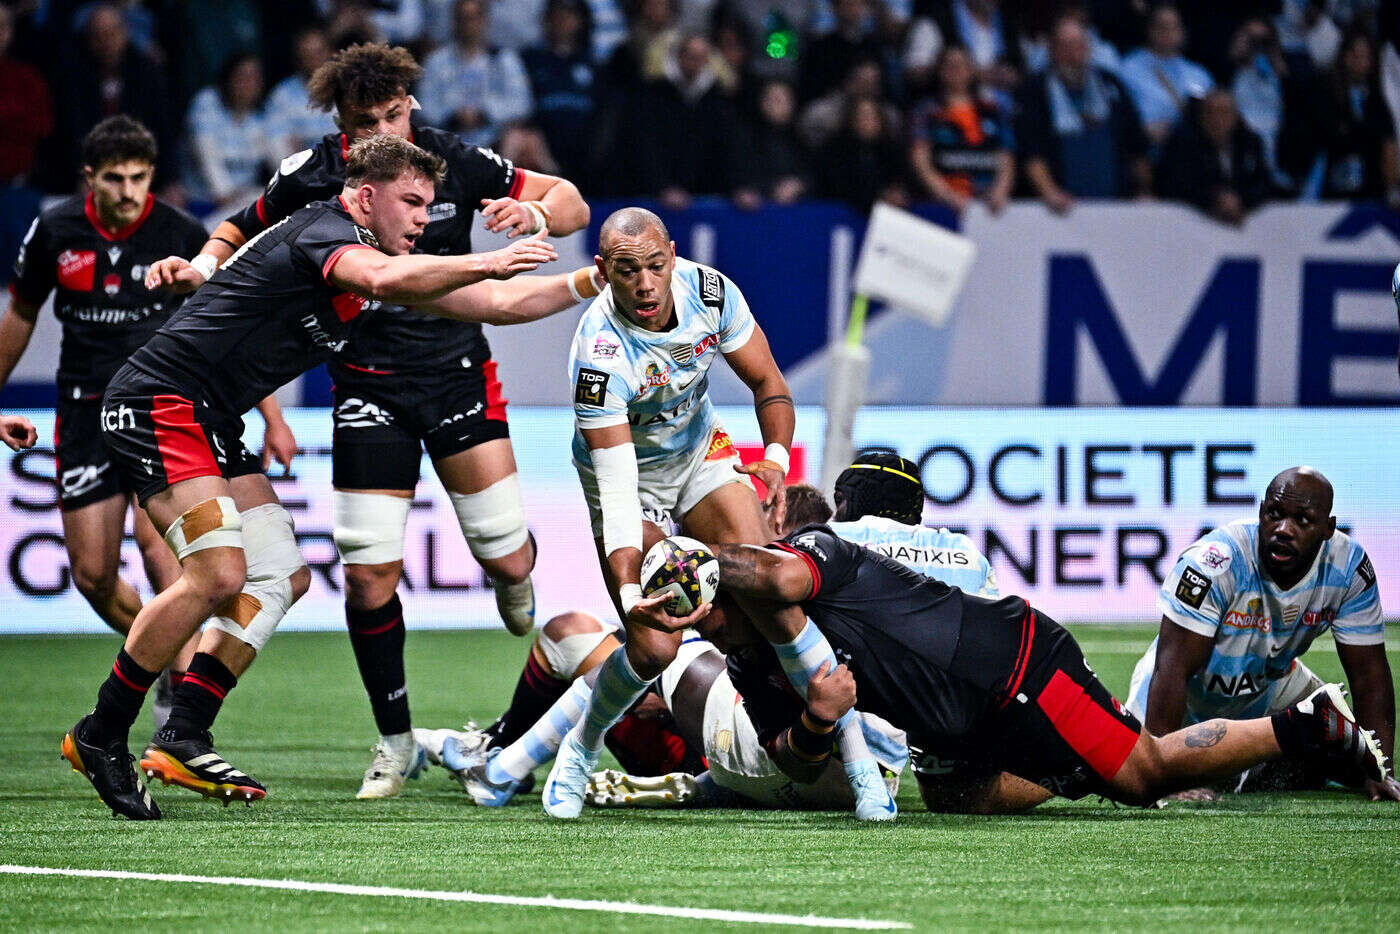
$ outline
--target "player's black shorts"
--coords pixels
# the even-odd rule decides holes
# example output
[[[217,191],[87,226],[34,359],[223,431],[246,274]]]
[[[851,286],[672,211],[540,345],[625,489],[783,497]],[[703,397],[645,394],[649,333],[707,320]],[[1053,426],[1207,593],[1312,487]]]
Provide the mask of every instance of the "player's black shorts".
[[[56,455],[56,476],[59,486],[60,508],[64,511],[76,510],[115,496],[129,493],[130,489],[113,463],[102,434],[100,416],[102,401],[100,396],[65,397],[61,389],[55,413],[54,444]]]
[[[1110,783],[1136,744],[1143,727],[1098,680],[1070,633],[1051,619],[1030,608],[1026,631],[1029,638],[1005,691],[979,731],[980,761],[992,770],[1006,771],[1042,786],[1059,796],[1074,799],[1093,793],[1108,794]]]
[[[334,380],[333,486],[344,489],[359,490],[374,489],[413,490],[417,482],[422,449],[434,462],[489,441],[509,437],[505,400],[496,373],[496,362],[489,359],[464,367],[419,373],[381,373],[339,364],[332,367]]]
[[[180,481],[207,476],[221,476],[227,479],[261,472],[261,461],[244,447],[241,440],[243,426],[241,418],[224,415],[175,394],[137,395],[113,389],[104,398],[100,415],[102,436],[121,479],[143,504],[146,499]]]

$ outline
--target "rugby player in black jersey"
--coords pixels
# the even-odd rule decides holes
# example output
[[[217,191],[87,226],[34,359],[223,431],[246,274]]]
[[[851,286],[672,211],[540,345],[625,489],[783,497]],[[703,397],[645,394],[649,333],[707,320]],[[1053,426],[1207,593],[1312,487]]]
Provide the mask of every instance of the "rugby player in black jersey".
[[[562,310],[601,288],[591,266],[570,274],[493,283],[554,259],[553,246],[534,236],[492,253],[458,256],[408,255],[428,224],[428,209],[443,171],[442,159],[399,137],[380,136],[352,146],[340,196],[303,207],[248,242],[114,376],[104,397],[100,423],[115,463],[182,564],[182,577],[141,610],[90,715],[83,717],[63,739],[62,752],[115,812],[138,820],[161,816],[131,764],[126,737],[155,674],[206,618],[210,619],[165,727],[157,732],[141,761],[142,772],[211,796],[250,802],[265,795],[265,788],[216,754],[208,731],[223,700],[310,581],[287,514],[258,465],[240,443],[241,414],[272,390],[330,357],[382,303],[414,304],[462,321],[504,323],[532,320]],[[148,285],[179,276],[188,264],[173,257],[148,275]]]
[[[534,599],[530,577],[536,550],[527,528],[506,417],[506,404],[481,327],[448,322],[407,309],[385,307],[331,361],[334,390],[333,482],[336,490],[334,536],[345,569],[347,626],[380,736],[358,797],[379,798],[398,795],[405,777],[420,769],[424,753],[413,743],[403,658],[405,631],[397,587],[401,577],[404,532],[424,448],[451,499],[469,548],[494,585],[500,615],[510,631],[521,636],[533,627]],[[343,185],[346,151],[354,140],[382,133],[404,137],[447,160],[447,178],[438,187],[417,252],[440,255],[470,253],[473,212],[482,211],[488,231],[566,235],[587,225],[590,210],[568,180],[517,168],[490,150],[465,146],[454,133],[409,124],[415,102],[408,92],[422,71],[406,49],[367,43],[342,50],[313,74],[307,90],[313,103],[334,113],[342,133],[327,135],[317,146],[287,157],[257,202],[219,226],[195,262],[205,275],[248,238],[309,202],[335,196]]]
[[[1019,598],[982,599],[917,574],[885,556],[840,539],[824,526],[807,526],[768,546],[716,545],[722,589],[742,600],[754,622],[779,652],[802,656],[817,634],[825,635],[837,657],[856,677],[859,707],[907,731],[910,747],[925,755],[977,764],[983,772],[955,801],[942,793],[929,802],[932,807],[974,810],[1012,810],[1038,804],[1046,791],[1074,799],[1092,793],[1130,804],[1148,805],[1164,795],[1285,755],[1318,759],[1340,775],[1378,779],[1388,772],[1376,741],[1354,723],[1336,685],[1324,686],[1300,703],[1272,717],[1249,720],[1212,720],[1155,738],[1099,683],[1069,632]],[[830,723],[804,722],[799,742],[807,759],[831,749]],[[745,680],[735,669],[737,652],[728,658],[736,686]]]
[[[120,551],[132,490],[112,465],[99,428],[100,400],[113,373],[182,305],[183,297],[151,294],[142,283],[149,266],[168,255],[185,253],[203,243],[207,232],[195,219],[149,194],[158,147],[150,131],[131,117],[117,116],[102,121],[87,134],[81,147],[87,193],[66,198],[41,212],[29,229],[18,258],[10,305],[0,323],[0,387],[5,383],[29,343],[40,309],[52,293],[54,314],[62,327],[55,426],[56,475],[65,545],[74,586],[110,628],[125,635],[142,604],[136,589],[120,576]],[[179,576],[179,565],[139,509],[134,516],[134,531],[151,587],[158,592]],[[194,650],[192,644],[162,682],[177,681]],[[265,415],[275,434],[284,423],[273,400]],[[31,446],[35,437],[6,439],[12,449]],[[169,699],[157,712],[158,726]]]

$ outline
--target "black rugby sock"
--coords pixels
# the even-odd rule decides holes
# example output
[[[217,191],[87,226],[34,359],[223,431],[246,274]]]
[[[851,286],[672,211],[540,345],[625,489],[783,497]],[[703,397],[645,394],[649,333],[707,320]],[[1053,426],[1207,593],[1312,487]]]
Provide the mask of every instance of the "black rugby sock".
[[[1285,757],[1295,758],[1305,754],[1307,743],[1306,728],[1301,716],[1292,707],[1274,714],[1270,718],[1275,737]]]
[[[118,653],[111,672],[99,690],[94,715],[104,730],[125,737],[137,717],[150,687],[160,673],[145,670],[130,657],[122,647]]]
[[[493,737],[489,747],[503,747],[509,745],[522,736],[537,722],[570,687],[570,682],[556,677],[541,665],[532,649],[516,686],[510,705],[500,718],[489,730]]]
[[[202,734],[212,726],[226,696],[237,684],[237,677],[217,658],[207,653],[197,652],[175,691],[170,717],[161,733],[163,737],[168,731],[171,738]]]
[[[357,610],[346,605],[346,618],[352,647],[364,686],[367,692],[379,734],[387,736],[408,732],[411,728],[404,664],[405,629],[399,597],[396,593],[384,606],[371,610]]]

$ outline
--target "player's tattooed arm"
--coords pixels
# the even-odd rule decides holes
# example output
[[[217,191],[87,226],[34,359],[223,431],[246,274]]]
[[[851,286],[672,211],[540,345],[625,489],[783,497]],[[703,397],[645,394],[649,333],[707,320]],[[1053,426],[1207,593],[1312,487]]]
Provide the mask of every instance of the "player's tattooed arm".
[[[785,393],[771,395],[760,399],[755,402],[755,410],[760,412],[768,406],[776,404],[784,404],[790,407],[794,407],[794,401],[792,397]]]
[[[741,597],[754,598],[785,604],[794,604],[810,596],[815,582],[806,563],[796,555],[778,552],[752,545],[719,544],[712,546],[720,564],[720,586]]]

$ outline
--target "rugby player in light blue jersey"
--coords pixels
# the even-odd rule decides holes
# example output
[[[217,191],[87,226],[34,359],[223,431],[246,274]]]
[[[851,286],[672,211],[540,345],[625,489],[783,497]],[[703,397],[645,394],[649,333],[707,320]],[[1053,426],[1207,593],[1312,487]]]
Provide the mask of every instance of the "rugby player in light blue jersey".
[[[1394,756],[1395,693],[1384,644],[1384,624],[1374,568],[1362,547],[1335,526],[1332,486],[1320,472],[1306,466],[1283,471],[1269,483],[1256,521],[1236,521],[1207,534],[1185,551],[1164,583],[1158,600],[1163,616],[1159,635],[1134,670],[1127,707],[1157,736],[1212,718],[1244,719],[1272,715],[1301,700],[1322,683],[1299,659],[1318,636],[1330,629],[1352,692],[1357,724],[1374,732],[1385,756]],[[1391,775],[1383,781],[1365,781],[1363,790],[1373,800],[1400,800],[1400,786]]]
[[[570,358],[576,421],[573,455],[590,513],[605,581],[626,629],[627,641],[603,663],[582,721],[565,737],[542,794],[549,816],[574,819],[582,810],[584,789],[603,746],[604,735],[674,659],[682,639],[676,629],[699,621],[710,609],[704,604],[678,623],[665,613],[666,597],[643,598],[639,571],[645,550],[662,536],[668,516],[687,534],[707,542],[764,544],[772,538],[748,475],[762,479],[781,522],[783,488],[795,422],[792,399],[763,334],[735,284],[713,269],[679,258],[661,219],[647,210],[626,207],[610,216],[600,228],[597,264],[609,284],[581,317]],[[709,368],[720,354],[751,391],[766,453],[763,460],[744,467],[706,394]],[[862,819],[893,819],[897,810],[850,715],[838,727]],[[831,653],[824,636],[787,644],[792,679],[799,693]]]

